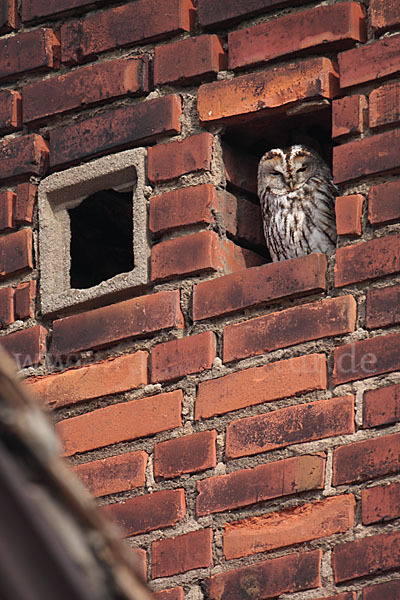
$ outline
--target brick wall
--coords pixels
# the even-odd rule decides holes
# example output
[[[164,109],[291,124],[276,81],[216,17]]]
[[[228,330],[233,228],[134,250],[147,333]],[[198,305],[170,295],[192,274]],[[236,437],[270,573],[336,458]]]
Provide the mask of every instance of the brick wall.
[[[400,423],[400,7],[396,0],[326,2],[275,0],[115,0],[1,0],[0,15],[0,340],[19,364],[29,387],[54,416],[69,462],[113,520],[118,523],[159,600],[244,599],[393,600],[400,597]],[[137,145],[148,147],[148,225],[152,243],[149,283],[140,297],[108,298],[92,307],[42,317],[38,309],[37,185],[47,174]],[[341,192],[336,204],[338,251],[331,259],[319,254],[273,264],[265,253],[255,188],[257,157],[278,133],[306,129],[308,136],[316,123],[328,157],[333,146],[333,174]]]

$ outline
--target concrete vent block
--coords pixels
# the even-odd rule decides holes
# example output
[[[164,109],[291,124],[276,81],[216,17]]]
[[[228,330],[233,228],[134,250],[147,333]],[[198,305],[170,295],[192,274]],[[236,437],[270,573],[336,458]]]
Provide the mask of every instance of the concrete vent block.
[[[139,292],[148,284],[148,275],[150,250],[147,223],[147,210],[144,189],[146,182],[146,151],[143,147],[108,156],[49,176],[42,181],[39,187],[39,257],[40,279],[40,304],[43,315],[64,311],[74,306],[99,305],[116,296],[127,297]],[[71,226],[70,211],[80,205],[89,198],[93,212],[93,223],[96,219],[96,193],[109,191],[122,192],[125,199],[130,197],[128,193],[132,192],[132,246],[133,260],[128,261],[132,268],[126,272],[121,272],[90,287],[83,285],[78,289],[71,287]],[[99,253],[99,262],[109,253],[109,260],[113,261],[113,252],[107,250],[107,225],[104,227],[104,246]],[[90,218],[81,225],[90,228]],[[108,210],[113,210],[112,202],[108,206]]]

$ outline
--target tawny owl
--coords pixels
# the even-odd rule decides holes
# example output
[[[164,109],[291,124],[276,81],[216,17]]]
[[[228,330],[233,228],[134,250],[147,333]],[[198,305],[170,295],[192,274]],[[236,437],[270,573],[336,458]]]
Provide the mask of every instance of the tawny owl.
[[[261,202],[264,230],[267,246],[273,262],[305,255],[313,252],[332,253],[336,246],[336,235],[334,205],[334,199],[338,192],[332,180],[331,170],[317,152],[310,148],[302,145],[295,145],[288,148],[269,150],[260,160],[258,171],[258,194]]]

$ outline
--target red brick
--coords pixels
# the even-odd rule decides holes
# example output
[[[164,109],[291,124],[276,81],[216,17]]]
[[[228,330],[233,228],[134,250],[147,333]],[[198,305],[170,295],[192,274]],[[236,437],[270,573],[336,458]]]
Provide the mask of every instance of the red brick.
[[[394,235],[368,241],[338,249],[336,253],[335,278],[335,283],[336,287],[340,287],[392,274],[397,274],[400,270],[400,235]]]
[[[400,596],[400,579],[396,579],[387,582],[369,587],[363,588],[363,600],[397,600]]]
[[[295,457],[260,465],[251,469],[244,469],[225,475],[207,478],[197,482],[198,493],[196,511],[198,516],[202,516],[217,512],[230,510],[271,499],[278,498],[314,489],[321,489],[324,484],[324,476],[325,460],[322,455],[307,455]]]
[[[152,578],[165,577],[182,573],[195,569],[209,567],[213,565],[212,552],[212,545],[213,533],[211,529],[205,529],[188,533],[177,537],[158,540],[152,543]]]
[[[52,29],[44,28],[22,33],[0,40],[0,54],[3,58],[0,68],[0,79],[7,79],[14,78],[20,74],[38,70],[43,71],[58,69],[59,63],[60,43],[56,34]]]
[[[184,517],[186,512],[185,497],[185,493],[183,489],[176,489],[172,490],[164,490],[132,498],[119,503],[103,506],[102,511],[122,528],[124,537],[135,535],[167,527],[172,526]]]
[[[287,592],[295,592],[321,586],[320,569],[322,553],[320,549],[309,552],[304,552],[300,554],[294,554],[272,559],[215,575],[204,582],[208,592],[207,597],[211,600],[222,600],[226,598],[256,598],[260,600],[275,598]]]
[[[164,590],[153,592],[153,597],[157,600],[184,600],[184,591],[182,587],[175,587]]]
[[[250,555],[312,540],[327,537],[339,533],[343,533],[354,525],[355,499],[352,494],[327,498],[321,501],[302,505],[226,524],[223,539],[224,556],[228,560]]]
[[[56,428],[61,439],[67,456],[110,445],[151,435],[181,426],[182,390],[175,391],[135,400],[98,409],[88,413],[70,418],[56,424]]]
[[[148,57],[136,57],[132,58],[108,61],[81,68],[59,76],[43,80],[24,86],[22,90],[23,98],[23,114],[24,122],[27,123],[101,102],[124,96],[128,96],[148,91],[149,87],[148,78]]]
[[[219,71],[225,69],[227,65],[226,57],[221,40],[215,35],[202,35],[198,37],[182,40],[165,45],[155,47],[154,64],[154,81],[155,85],[167,83],[191,83],[200,79],[204,80],[205,77],[215,75]]]
[[[354,331],[356,316],[356,303],[352,295],[335,298],[331,298],[310,304],[306,304],[278,312],[272,313],[243,322],[227,326],[224,330],[223,359],[227,362],[273,351],[277,349],[294,345],[304,342],[347,333]]]
[[[0,279],[28,270],[33,268],[32,245],[32,231],[24,228],[23,230],[9,234],[0,238]]]
[[[317,401],[307,404],[301,404],[277,410],[264,414],[241,419],[231,422],[227,428],[226,439],[226,455],[227,459],[264,452],[294,444],[307,442],[328,437],[354,433],[354,396],[347,396]]]
[[[134,567],[135,571],[144,582],[146,582],[148,578],[147,577],[147,553],[145,549],[139,548],[132,548],[132,552],[131,556],[133,559]]]
[[[394,181],[371,187],[369,193],[368,217],[371,224],[386,224],[400,219],[400,204],[399,200],[400,194],[400,181]]]
[[[273,10],[275,7],[293,4],[293,0],[230,0],[230,3],[215,2],[215,0],[198,0],[198,10],[200,23],[204,27],[221,24],[227,24],[241,19]]]
[[[34,302],[36,298],[36,281],[29,281],[29,282],[18,285],[15,291],[15,314],[17,319],[22,319],[33,318],[35,315],[35,311]]]
[[[314,52],[335,49],[345,49],[360,41],[364,42],[366,38],[365,18],[361,6],[355,2],[344,2],[331,6],[323,6],[281,17],[244,29],[240,29],[229,34],[228,40],[229,46],[229,68],[234,69],[269,61],[281,56],[286,56],[307,49],[313,49]]]
[[[200,121],[207,122],[235,117],[241,117],[267,109],[274,109],[301,100],[316,98],[332,98],[337,94],[338,88],[337,74],[331,61],[326,58],[313,58],[306,61],[289,64],[282,67],[272,67],[266,70],[228,80],[203,85],[199,88],[198,97],[198,109]]]
[[[362,340],[335,348],[334,357],[333,384],[338,385],[350,381],[372,377],[385,373],[395,371],[400,369],[400,334],[394,334],[376,337]]]
[[[97,0],[22,0],[22,4],[21,8],[22,12],[22,18],[24,22],[35,20],[43,17],[55,15],[65,11],[83,7],[90,5],[96,4]]]
[[[258,162],[256,158],[252,156],[247,152],[242,152],[236,148],[233,148],[225,142],[222,144],[223,154],[223,159],[227,181],[234,187],[251,193],[257,196],[257,178]]]
[[[260,367],[255,367],[227,375],[223,377],[202,382],[198,386],[195,414],[196,420],[206,418],[231,411],[304,393],[314,390],[326,389],[327,384],[326,357],[322,354],[311,354],[307,356],[302,356],[267,364]]]
[[[26,382],[31,390],[37,395],[44,404],[54,409],[75,404],[83,401],[128,391],[147,383],[147,352],[140,351],[133,354],[126,355],[78,368],[67,370],[61,373],[30,379]]]
[[[105,153],[143,144],[165,135],[172,135],[180,132],[181,99],[176,95],[157,98],[133,105],[127,105],[66,126],[52,130],[49,134],[50,150],[50,167],[77,162],[84,158],[97,156]]]
[[[400,481],[389,485],[376,486],[362,491],[362,522],[367,525],[373,523],[394,519],[400,517]]]
[[[137,451],[114,456],[75,466],[73,470],[89,490],[92,495],[99,497],[124,491],[131,490],[138,487],[143,487],[145,483],[146,468],[148,457],[147,453],[142,451]]]
[[[210,369],[216,356],[216,342],[215,333],[208,331],[199,334],[182,338],[159,344],[153,347],[151,355],[152,381],[154,382],[169,381],[190,374],[200,372],[206,369]]]
[[[12,90],[0,90],[0,133],[5,134],[22,128],[22,110],[21,95],[19,92]]]
[[[196,321],[221,315],[229,314],[240,309],[259,305],[286,297],[295,297],[326,290],[326,255],[316,253],[300,258],[263,265],[215,279],[201,282],[194,287],[193,312],[193,317]]]
[[[332,101],[332,137],[335,138],[346,135],[361,133],[364,131],[364,114],[368,104],[365,96],[361,95],[351,95]]]
[[[31,225],[33,222],[33,214],[37,196],[37,186],[28,182],[18,185],[14,211],[14,220],[16,225]]]
[[[188,173],[201,170],[211,170],[212,157],[213,151],[213,136],[208,133],[203,133],[189,137],[180,141],[174,141],[167,144],[161,144],[149,148],[148,153],[148,175],[151,182],[160,182],[167,181]]]
[[[212,210],[217,207],[218,201],[217,192],[214,186],[210,184],[203,184],[170,191],[154,197],[150,200],[149,227],[153,234],[161,234],[168,231],[178,229],[190,225],[206,225],[214,222],[214,218]]]
[[[4,33],[17,28],[19,24],[19,20],[17,4],[17,0],[3,0],[0,5],[0,33]]]
[[[365,199],[363,195],[359,194],[336,197],[335,203],[336,225],[338,235],[342,235],[361,236],[362,232],[362,220],[363,204]]]
[[[9,190],[0,193],[0,232],[10,230],[14,227],[13,218],[13,212],[16,199],[16,194]]]
[[[154,474],[156,478],[170,479],[181,475],[185,473],[193,473],[202,471],[216,466],[216,430],[206,431],[182,437],[173,439],[156,444],[154,448]]]
[[[138,0],[120,6],[92,14],[77,21],[66,23],[61,27],[62,61],[68,64],[76,63],[105,51],[134,44],[143,43],[166,37],[179,32],[190,31],[194,10],[191,0],[164,0],[162,11],[158,10],[159,6],[157,0]]]
[[[369,109],[369,123],[371,128],[397,123],[400,121],[400,84],[397,82],[386,84],[372,91],[369,97],[370,108]]]
[[[371,20],[372,27],[375,29],[383,29],[390,28],[399,24],[400,24],[400,14],[397,0],[371,0],[370,4]]]
[[[49,148],[46,141],[40,136],[35,134],[19,137],[4,140],[0,146],[0,152],[2,159],[0,166],[0,180],[16,178],[22,175],[26,176],[31,175],[43,175],[47,172],[48,162]]]
[[[367,537],[336,546],[333,550],[332,559],[332,563],[334,571],[335,582],[341,582],[379,572],[383,572],[400,566],[400,532],[386,533]]]
[[[400,166],[400,129],[398,129],[347,143],[333,148],[333,168],[334,182],[339,183],[356,179],[360,177],[379,173],[396,169]]]
[[[0,343],[3,347],[10,355],[16,363],[19,369],[42,363],[44,360],[46,352],[46,340],[47,330],[41,326],[34,327],[11,333],[0,338]]]
[[[265,261],[262,257],[249,250],[241,248],[229,240],[221,240],[215,231],[204,231],[159,243],[153,247],[151,255],[151,281],[160,281],[197,274],[210,271],[222,271],[233,272],[257,265]]]
[[[91,348],[99,348],[131,338],[145,337],[155,332],[182,326],[183,319],[180,307],[180,297],[178,289],[173,291],[165,291],[146,296],[133,298],[122,302],[75,315],[54,321],[52,350],[55,355],[65,355]],[[102,326],[98,327],[101,321]]]
[[[400,70],[400,35],[395,35],[343,52],[338,55],[341,88],[357,85],[365,82],[379,79],[387,76],[397,74]],[[357,64],[357,68],[353,67]]]
[[[370,329],[372,328],[383,327],[400,323],[400,285],[393,286],[375,289],[367,291],[366,316],[366,326]]]
[[[6,327],[11,324],[15,321],[14,308],[14,289],[10,288],[0,288],[0,329]],[[1,344],[1,338],[0,341]]]
[[[218,195],[220,202],[220,212],[223,217],[223,222],[230,233],[240,239],[265,250],[265,240],[260,206],[242,198],[236,199],[236,197],[225,191],[221,191]]]
[[[400,447],[400,434],[393,434],[374,439],[357,442],[337,448],[334,452],[333,459],[333,486],[341,485],[388,475],[400,471],[399,457]]]
[[[363,427],[373,427],[388,424],[395,423],[400,420],[400,383],[395,385],[387,386],[377,389],[364,392],[363,415]]]

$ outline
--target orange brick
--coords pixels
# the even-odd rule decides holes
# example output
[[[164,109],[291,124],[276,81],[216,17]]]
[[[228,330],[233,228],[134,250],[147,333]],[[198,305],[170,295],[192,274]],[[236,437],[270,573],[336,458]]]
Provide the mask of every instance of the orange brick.
[[[173,439],[156,444],[154,448],[154,474],[156,478],[170,479],[181,475],[184,473],[193,473],[202,471],[216,466],[216,430],[206,431],[182,437]]]
[[[337,533],[343,533],[354,525],[355,499],[352,494],[325,498],[321,501],[294,507],[286,510],[274,512],[226,524],[223,539],[224,556],[228,560],[316,539],[324,538]]]
[[[356,316],[356,303],[353,297],[349,295],[308,304],[269,314],[225,327],[223,352],[224,362],[227,362],[272,351],[281,348],[316,339],[348,333],[354,331]]]
[[[240,29],[229,34],[229,68],[234,69],[272,60],[280,56],[286,56],[312,47],[314,52],[327,50],[331,48],[342,49],[349,47],[360,41],[364,42],[366,38],[365,18],[360,4],[353,2],[344,2],[331,6],[323,6],[277,18],[246,29]]]
[[[21,319],[33,318],[35,315],[35,309],[34,304],[36,297],[36,281],[33,280],[19,285],[17,287],[15,290],[15,312],[16,318]]]
[[[141,385],[147,383],[147,352],[140,351],[134,354],[126,355],[104,361],[79,368],[69,370],[53,375],[27,380],[27,385],[41,400],[44,404],[54,409],[88,400],[135,389]]]
[[[369,587],[363,587],[363,600],[397,600],[400,596],[400,578],[398,578],[393,580]]]
[[[14,288],[0,288],[0,329],[6,327],[11,324],[15,321],[14,304]],[[1,338],[0,343],[1,345]]]
[[[264,262],[263,258],[249,250],[239,247],[229,240],[220,240],[217,233],[213,231],[205,231],[161,242],[153,247],[151,255],[151,281],[162,281],[206,272],[223,270],[227,272],[237,271]]]
[[[37,195],[37,186],[28,182],[18,185],[14,211],[14,220],[16,225],[32,225],[34,208],[36,203]]]
[[[375,239],[357,244],[338,249],[336,253],[335,276],[335,283],[336,287],[340,287],[400,272],[400,255],[399,251],[400,243],[400,235],[395,235]]]
[[[203,170],[210,170],[212,161],[213,149],[213,135],[205,132],[197,135],[191,136],[183,140],[170,142],[166,144],[160,144],[153,146],[148,149],[148,175],[151,182],[160,182],[167,181],[188,173]]]
[[[203,479],[197,482],[198,494],[196,508],[197,515],[201,516],[233,509],[310,490],[323,488],[324,478],[325,458],[320,455],[307,455],[295,457],[260,465],[250,469],[244,469],[224,475]]]
[[[367,525],[373,523],[394,519],[400,517],[400,482],[396,482],[389,485],[376,486],[362,491],[362,522]]]
[[[362,233],[362,214],[364,198],[361,194],[355,194],[353,195],[337,197],[335,201],[336,225],[338,235],[343,235],[360,236]]]
[[[384,84],[384,85],[372,91],[369,98],[370,105],[369,112],[369,123],[371,128],[397,123],[400,121],[400,84],[396,82]]]
[[[332,62],[326,58],[315,58],[302,62],[293,63],[282,67],[275,67],[259,72],[224,81],[202,85],[199,89],[198,96],[198,110],[201,121],[207,122],[246,115],[264,110],[277,108],[296,101],[317,98],[333,98],[338,92],[338,77]]]
[[[248,369],[219,378],[201,382],[198,387],[195,415],[196,420],[203,419],[249,406],[265,403],[318,389],[326,389],[327,384],[326,357],[322,354],[311,354]]]
[[[395,423],[400,420],[400,384],[387,386],[374,390],[365,391],[363,402],[363,427],[373,427],[382,425]]]
[[[10,355],[12,359],[17,363],[18,370],[32,365],[40,364],[44,361],[46,353],[46,342],[47,330],[41,326],[35,326],[2,336],[0,342],[3,347]]]
[[[182,327],[183,319],[180,307],[180,299],[179,290],[161,292],[151,295],[133,298],[113,305],[103,307],[87,312],[56,320],[53,324],[53,337],[52,350],[53,354],[66,356],[90,348],[99,348],[131,338],[140,337],[145,337],[149,334],[176,327]],[[102,326],[98,328],[101,321]]]
[[[0,133],[5,134],[22,128],[22,100],[21,95],[19,92],[12,90],[0,90]]]
[[[169,381],[190,374],[200,372],[206,369],[210,369],[216,356],[216,338],[213,332],[208,331],[200,334],[166,342],[153,347],[151,356],[152,376],[151,378],[153,382]]]
[[[73,470],[89,490],[94,497],[99,497],[120,492],[134,489],[145,485],[145,476],[148,457],[147,453],[142,451],[138,451],[110,457],[74,466]]]
[[[147,582],[147,555],[146,550],[139,548],[132,548],[133,559],[135,571],[137,572],[143,581]]]
[[[396,333],[383,336],[379,336],[336,347],[334,353],[333,385],[339,385],[343,383],[376,376],[385,373],[395,371],[400,369],[400,333]]]
[[[13,229],[14,225],[13,216],[14,207],[16,199],[16,194],[10,190],[5,191],[0,193],[0,231],[2,232],[7,231]]]
[[[226,455],[228,459],[264,452],[294,444],[307,442],[328,437],[354,433],[355,429],[354,420],[354,397],[349,395],[344,397],[328,399],[307,404],[301,404],[277,410],[264,414],[232,421],[227,428],[226,439]]]
[[[396,169],[400,166],[400,129],[397,129],[378,134],[373,136],[349,142],[333,148],[333,174],[335,183],[341,183],[374,174],[382,173]]]
[[[366,305],[366,325],[368,329],[393,325],[400,323],[400,285],[395,285],[382,288],[373,289],[367,292]]]
[[[164,45],[156,46],[154,58],[154,79],[155,85],[166,83],[191,83],[200,79],[204,80],[207,76],[211,76],[226,68],[226,56],[222,45],[222,41],[215,35],[202,35],[195,38],[190,38]]]
[[[362,133],[364,129],[364,113],[368,104],[365,96],[361,95],[351,95],[332,101],[332,137],[335,138],[351,134]]]
[[[211,600],[222,600],[226,598],[248,598],[251,594],[259,600],[265,600],[278,597],[282,594],[314,588],[321,586],[320,572],[322,553],[320,549],[313,551],[287,555],[217,574],[205,581],[207,596]]]
[[[391,28],[399,24],[400,24],[400,14],[397,0],[371,0],[370,4],[371,20],[372,27],[375,29],[382,29]],[[391,600],[391,598],[387,599]]]
[[[244,190],[252,194],[257,195],[257,178],[258,162],[256,158],[252,156],[247,152],[241,151],[237,148],[233,148],[225,142],[222,144],[223,154],[223,159],[227,181],[233,186],[241,190]]]
[[[9,234],[0,238],[0,279],[28,270],[33,269],[32,242],[32,231],[24,228],[23,230]]]
[[[370,224],[384,224],[400,220],[400,204],[399,200],[400,194],[400,181],[394,181],[370,187],[368,205],[368,216]]]
[[[338,55],[341,88],[357,85],[365,82],[379,79],[387,76],[397,74],[400,70],[400,35],[395,35],[363,45],[357,48],[348,50]]]
[[[88,413],[67,419],[56,424],[56,429],[64,445],[65,455],[69,456],[75,454],[125,441],[136,439],[181,426],[181,420],[182,390],[171,392],[118,404],[98,409]]]
[[[259,305],[287,297],[300,296],[326,290],[326,255],[315,253],[307,256],[275,263],[270,263],[211,280],[201,282],[194,288],[193,311],[193,317],[196,321],[221,315],[229,314],[241,309]]]
[[[122,528],[124,537],[134,535],[172,526],[174,525],[184,517],[186,512],[185,493],[183,489],[175,489],[173,490],[165,490],[139,496],[126,500],[121,503],[117,503],[101,507],[102,511]]]
[[[192,532],[173,538],[158,540],[152,543],[152,578],[165,577],[182,573],[195,569],[209,567],[213,565],[212,552],[212,544],[213,534],[212,529],[205,529]]]
[[[3,140],[0,144],[0,153],[2,157],[0,164],[0,179],[14,179],[23,175],[43,175],[47,172],[48,164],[49,148],[47,142],[40,136],[36,134],[29,135],[11,138]]]
[[[333,485],[337,486],[358,481],[362,481],[395,473],[400,470],[399,458],[400,446],[400,434],[394,434],[385,436],[375,439],[371,439],[354,443],[339,447],[334,451],[333,460]]]
[[[251,3],[247,0],[230,0],[229,3],[215,2],[215,0],[198,0],[198,14],[200,23],[204,27],[208,27],[223,24],[224,27],[229,23],[235,22],[254,15],[265,13],[272,10],[276,7],[281,7],[292,3],[292,0],[251,0]]]
[[[0,54],[3,58],[0,67],[0,79],[7,79],[14,78],[22,73],[26,73],[37,70],[50,70],[58,68],[59,64],[60,46],[59,40],[55,32],[51,29],[47,28],[43,28],[25,32],[12,36],[7,37],[0,40]]]
[[[332,564],[334,572],[335,582],[337,583],[364,576],[369,576],[375,573],[381,573],[394,568],[399,568],[400,564],[399,548],[400,540],[400,531],[388,533],[365,537],[348,543],[337,545],[334,547],[332,555]]]
[[[153,597],[157,600],[184,600],[184,591],[182,587],[178,586],[178,587],[171,588],[164,590],[153,592]]]

